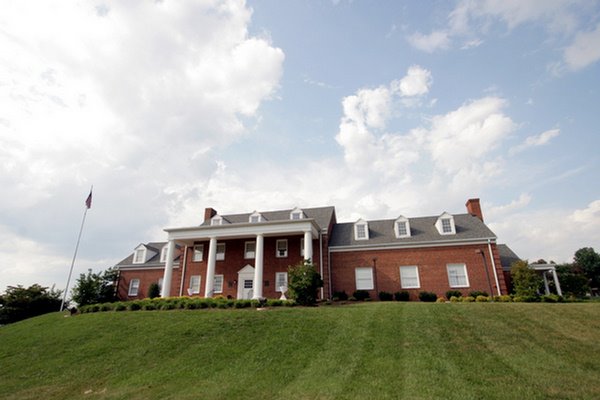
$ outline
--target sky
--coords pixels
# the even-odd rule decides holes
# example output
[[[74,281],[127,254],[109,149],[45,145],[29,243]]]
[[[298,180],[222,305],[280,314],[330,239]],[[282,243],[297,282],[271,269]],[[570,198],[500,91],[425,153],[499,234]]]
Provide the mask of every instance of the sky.
[[[139,243],[167,240],[163,228],[200,225],[206,206],[222,214],[333,205],[339,221],[466,213],[465,200],[480,197],[485,223],[523,259],[569,262],[580,247],[600,248],[600,127],[600,2],[591,0],[369,1],[326,0],[118,1],[31,0],[3,2],[0,19],[0,288],[38,283],[64,290],[88,194],[93,185],[93,203],[87,214],[72,279],[90,269],[102,271],[128,256]]]

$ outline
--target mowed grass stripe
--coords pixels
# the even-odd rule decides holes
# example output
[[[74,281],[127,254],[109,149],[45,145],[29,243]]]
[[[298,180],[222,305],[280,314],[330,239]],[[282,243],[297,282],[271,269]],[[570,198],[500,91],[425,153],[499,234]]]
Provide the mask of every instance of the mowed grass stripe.
[[[174,399],[223,398],[266,399],[284,398],[307,399],[407,398],[416,399],[493,399],[600,398],[598,355],[600,351],[600,304],[435,304],[390,302],[357,304],[341,307],[285,308],[265,310],[220,310],[102,313],[66,318],[59,314],[48,315],[0,328],[0,399],[75,399],[84,397],[98,399]]]

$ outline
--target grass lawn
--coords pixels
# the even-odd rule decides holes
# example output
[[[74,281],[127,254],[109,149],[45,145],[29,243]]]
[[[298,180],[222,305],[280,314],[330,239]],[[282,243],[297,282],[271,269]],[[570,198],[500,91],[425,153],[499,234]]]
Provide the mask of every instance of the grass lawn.
[[[88,314],[65,318],[61,313],[50,314],[0,328],[0,399],[377,399],[600,399],[600,303],[553,304],[497,303],[442,304],[374,302],[337,307],[217,310],[111,312]]]

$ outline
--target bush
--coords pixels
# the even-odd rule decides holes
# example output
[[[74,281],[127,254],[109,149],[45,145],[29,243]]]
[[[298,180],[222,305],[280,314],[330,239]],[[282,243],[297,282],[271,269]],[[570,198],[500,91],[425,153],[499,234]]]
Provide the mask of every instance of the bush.
[[[471,291],[469,294],[469,296],[476,298],[480,296],[488,297],[489,296],[487,292],[483,291]]]
[[[128,307],[129,311],[134,311],[141,310],[142,306],[140,302],[138,301],[131,301],[130,303],[129,301]]]
[[[529,265],[527,261],[517,261],[511,265],[511,275],[515,296],[523,299],[531,299],[537,296],[538,289],[541,287],[542,279],[535,270],[529,268]],[[521,300],[526,301],[528,300]]]
[[[512,302],[512,297],[509,295],[502,295],[500,296],[496,296],[494,299],[499,302]]]
[[[288,267],[288,292],[291,298],[295,300],[298,304],[307,306],[317,304],[318,289],[324,285],[320,275],[313,264],[309,261],[306,260],[301,263]]]
[[[490,297],[482,295],[477,295],[475,299],[476,302],[488,302]],[[471,297],[473,297],[472,295]]]
[[[450,302],[455,303],[460,301],[460,297],[455,296],[451,296],[449,300]]]
[[[409,301],[410,297],[410,295],[408,291],[399,291],[395,293],[394,294],[394,299],[397,301]]]
[[[348,296],[345,291],[335,291],[332,297],[342,301],[348,300]]]
[[[435,302],[437,299],[437,294],[433,293],[434,292],[421,291],[418,296],[420,301],[425,302]]]
[[[392,301],[393,299],[393,294],[388,292],[382,291],[380,292],[379,293],[379,299],[382,301]]]
[[[0,325],[16,322],[21,320],[59,310],[61,306],[61,292],[35,284],[27,288],[20,286],[8,286],[5,293],[0,295]]]
[[[357,301],[357,298],[353,296],[350,296],[348,299],[348,301]]]
[[[148,289],[147,297],[151,299],[157,298],[160,297],[160,287],[158,283],[156,282],[152,282],[154,283],[151,283]]]
[[[121,302],[117,302],[116,304],[115,302],[114,309],[116,311],[125,311],[127,309],[127,305],[125,303]]]
[[[283,300],[277,299],[271,299],[267,300],[267,306],[272,307],[279,307],[283,305]]]
[[[113,310],[114,306],[114,304],[112,303],[104,303],[100,305],[100,311],[104,312]]]
[[[436,300],[436,303],[445,303],[446,301],[446,299],[442,297],[438,297]]]
[[[471,296],[467,296],[462,298],[462,302],[474,302],[475,300],[475,298]]]
[[[352,297],[359,301],[363,301],[368,298],[370,298],[370,295],[368,291],[364,290],[355,290]]]
[[[541,301],[543,302],[552,303],[563,302],[564,300],[561,296],[554,294],[549,294],[541,297]]]
[[[454,297],[458,298],[462,297],[462,292],[458,290],[450,290],[445,293],[447,299],[451,299],[449,298]]]

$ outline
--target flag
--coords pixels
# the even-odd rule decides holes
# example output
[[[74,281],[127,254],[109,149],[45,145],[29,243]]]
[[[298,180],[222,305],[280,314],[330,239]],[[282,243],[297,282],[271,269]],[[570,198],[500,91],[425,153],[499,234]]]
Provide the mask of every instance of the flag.
[[[91,208],[92,198],[92,190],[90,190],[90,192],[85,202],[87,209],[89,209]]]

